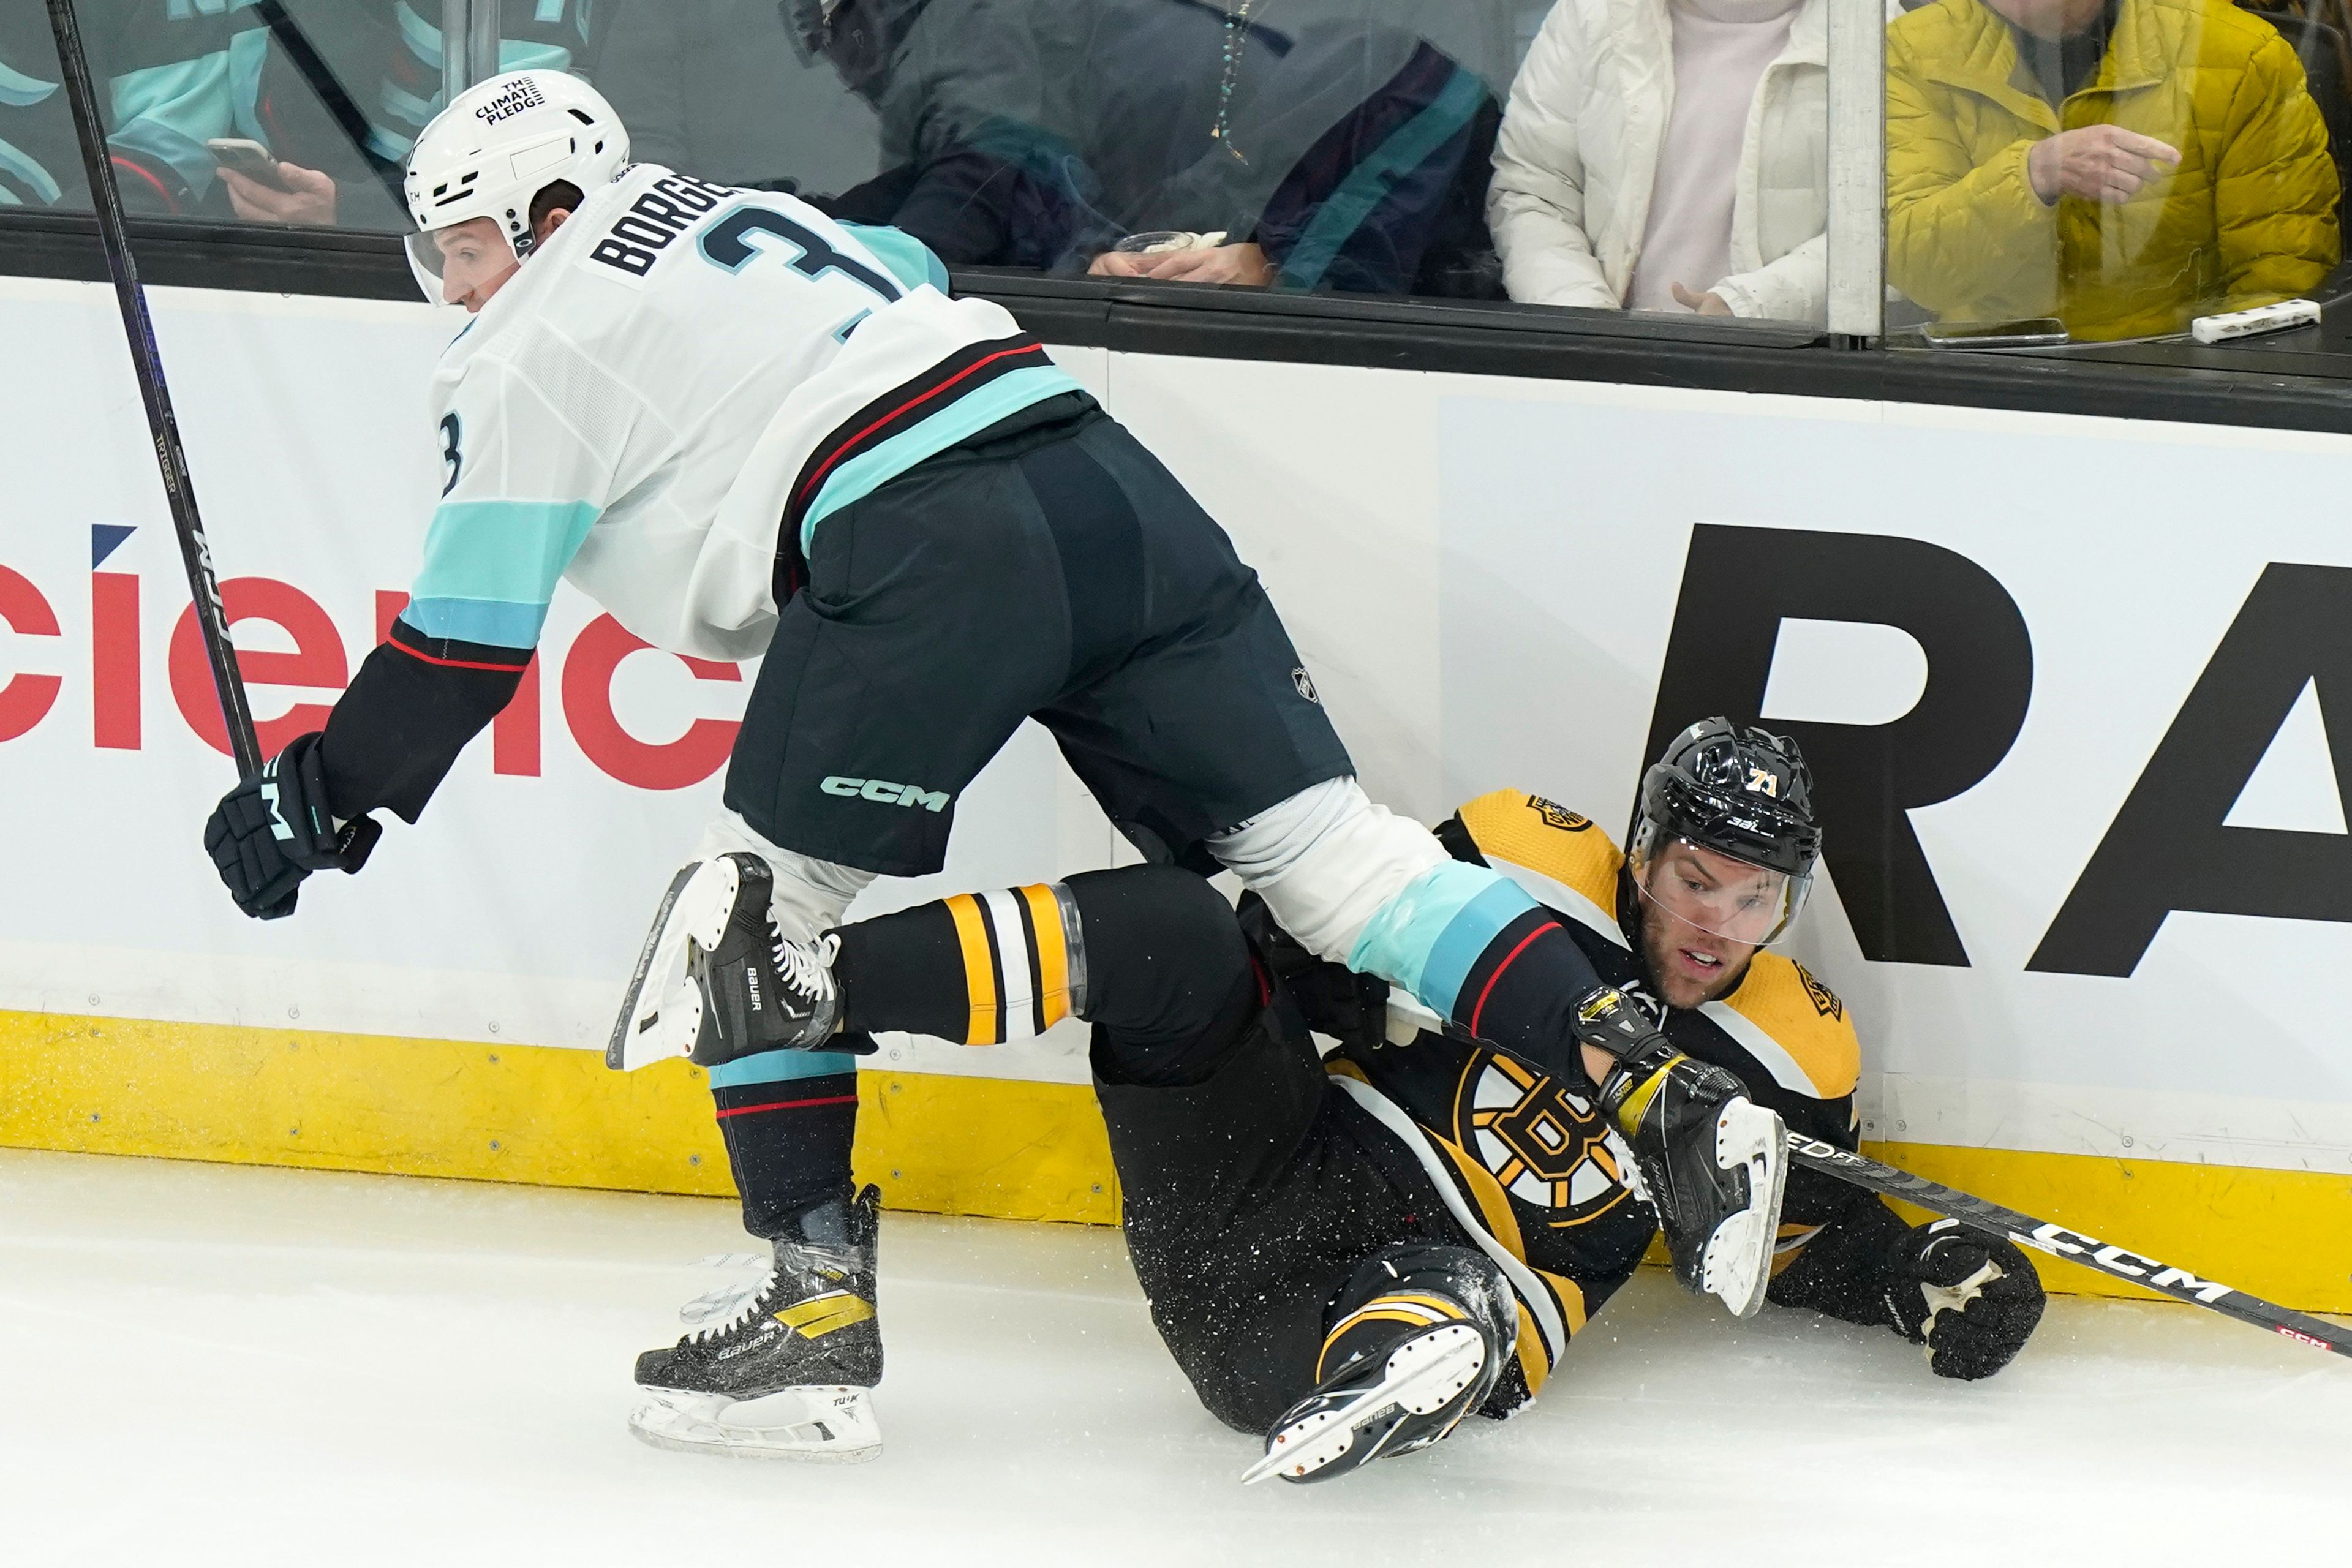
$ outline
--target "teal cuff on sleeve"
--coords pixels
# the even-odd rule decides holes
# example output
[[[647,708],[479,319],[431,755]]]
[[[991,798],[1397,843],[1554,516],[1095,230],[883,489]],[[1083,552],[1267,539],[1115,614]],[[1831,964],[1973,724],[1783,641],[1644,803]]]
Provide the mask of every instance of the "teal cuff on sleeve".
[[[1496,935],[1518,916],[1537,907],[1536,900],[1517,885],[1489,868],[1449,860],[1423,873],[1381,907],[1360,935],[1348,960],[1349,969],[1378,975],[1403,987],[1442,1017],[1452,1017],[1456,997],[1472,965]]]

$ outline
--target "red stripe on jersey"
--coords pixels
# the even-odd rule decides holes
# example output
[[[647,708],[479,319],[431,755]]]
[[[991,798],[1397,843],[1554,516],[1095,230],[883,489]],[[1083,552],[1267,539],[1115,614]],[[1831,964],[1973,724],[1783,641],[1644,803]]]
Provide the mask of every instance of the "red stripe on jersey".
[[[1033,342],[1024,346],[1001,351],[982,358],[949,379],[889,411],[851,437],[828,456],[805,482],[794,504],[804,505],[830,469],[850,454],[858,442],[910,410],[943,394],[992,363],[1013,356],[1045,353],[1042,345]]]
[[[1556,920],[1538,927],[1516,945],[1497,966],[1482,988],[1467,1026],[1471,1034],[1476,1035],[1485,1005],[1496,984],[1507,968],[1535,941],[1548,931],[1562,931],[1560,924]]]
[[[416,659],[438,667],[521,674],[527,668],[529,663],[515,665],[453,659],[427,654],[401,642],[396,637],[388,640],[387,645]]]

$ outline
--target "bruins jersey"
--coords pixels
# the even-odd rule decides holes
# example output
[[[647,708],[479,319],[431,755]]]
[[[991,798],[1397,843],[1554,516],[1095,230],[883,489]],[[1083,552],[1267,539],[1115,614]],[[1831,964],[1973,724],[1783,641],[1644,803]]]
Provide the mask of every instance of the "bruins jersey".
[[[1630,1148],[1586,1097],[1509,1058],[1431,1031],[1403,1044],[1382,1043],[1359,1026],[1326,1061],[1327,1070],[1429,1175],[1457,1220],[1499,1246],[1521,1299],[1520,1370],[1528,1395],[1538,1391],[1568,1342],[1638,1265],[1656,1228],[1654,1215],[1629,1189]],[[1501,871],[1559,916],[1602,978],[1643,1006],[1678,1049],[1728,1070],[1793,1130],[1853,1148],[1860,1051],[1853,1026],[1838,996],[1796,962],[1769,950],[1758,953],[1730,992],[1695,1009],[1667,1009],[1656,997],[1617,919],[1622,854],[1591,820],[1538,796],[1506,790],[1473,800],[1436,831],[1454,857]],[[1857,1194],[1807,1171],[1790,1173],[1776,1278],[1822,1229],[1853,1212]]]

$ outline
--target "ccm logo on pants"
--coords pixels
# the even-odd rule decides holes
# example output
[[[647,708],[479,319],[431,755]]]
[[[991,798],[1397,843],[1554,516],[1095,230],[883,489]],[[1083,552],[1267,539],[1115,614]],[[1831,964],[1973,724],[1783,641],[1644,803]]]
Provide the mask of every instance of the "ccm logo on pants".
[[[881,804],[893,804],[911,806],[919,805],[934,813],[943,811],[950,802],[949,793],[924,791],[918,786],[878,780],[866,780],[835,775],[827,777],[821,782],[821,789],[829,795],[858,798]]]

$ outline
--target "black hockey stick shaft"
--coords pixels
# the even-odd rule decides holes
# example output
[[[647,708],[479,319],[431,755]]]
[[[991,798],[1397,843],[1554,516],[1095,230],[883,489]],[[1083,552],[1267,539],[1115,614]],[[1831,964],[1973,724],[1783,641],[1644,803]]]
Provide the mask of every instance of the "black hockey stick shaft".
[[[71,0],[47,0],[48,12],[89,180],[91,199],[191,591],[197,621],[220,700],[231,750],[242,774],[258,773],[263,761],[167,389],[144,294],[129,246],[121,196]]]
[[[257,0],[256,8],[268,31],[364,164],[384,187],[398,210],[405,210],[402,171],[373,150],[372,127],[340,79],[299,24],[287,13],[282,0]]]
[[[1793,1131],[1788,1135],[1788,1150],[1797,1162],[1864,1189],[1940,1213],[1987,1234],[2037,1249],[2104,1274],[2222,1314],[2312,1347],[2352,1357],[2352,1334],[2334,1325],[2052,1223],[2031,1216]]]

